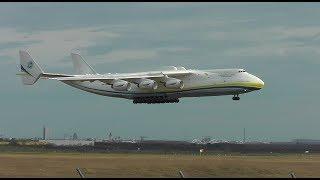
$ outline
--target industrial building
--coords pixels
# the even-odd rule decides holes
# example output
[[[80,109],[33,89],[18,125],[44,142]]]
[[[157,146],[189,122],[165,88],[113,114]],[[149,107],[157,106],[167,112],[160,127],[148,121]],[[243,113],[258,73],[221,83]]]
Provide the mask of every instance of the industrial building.
[[[47,140],[40,140],[41,142],[45,142],[45,143],[57,146],[92,146],[94,145],[94,141],[92,140],[79,140],[75,139],[77,140],[69,139],[51,139]]]

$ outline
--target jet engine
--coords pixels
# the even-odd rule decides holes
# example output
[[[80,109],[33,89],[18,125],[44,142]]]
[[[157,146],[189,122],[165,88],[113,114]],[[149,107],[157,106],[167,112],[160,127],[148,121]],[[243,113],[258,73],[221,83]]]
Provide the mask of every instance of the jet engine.
[[[119,91],[129,91],[131,87],[131,83],[128,82],[124,80],[115,80],[111,86],[112,89]]]
[[[139,81],[138,87],[142,89],[153,89],[153,90],[157,89],[158,85],[156,81],[148,79],[143,79],[143,81],[142,79],[140,83]]]
[[[164,84],[164,85],[166,88],[175,89],[181,89],[185,86],[184,85],[183,81],[175,78],[169,78]]]

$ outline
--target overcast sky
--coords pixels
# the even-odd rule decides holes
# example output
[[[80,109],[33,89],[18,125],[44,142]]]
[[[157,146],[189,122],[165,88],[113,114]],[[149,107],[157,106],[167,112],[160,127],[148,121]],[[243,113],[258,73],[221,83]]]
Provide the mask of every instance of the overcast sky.
[[[319,111],[320,93],[319,76],[320,66],[320,3],[315,3],[98,3],[0,3],[0,73],[2,78],[0,92],[0,134],[17,137],[41,137],[43,124],[49,129],[49,137],[59,138],[77,131],[79,137],[93,137],[104,138],[110,130],[113,135],[125,138],[138,138],[143,135],[150,139],[168,139],[189,140],[206,136],[216,139],[235,140],[242,140],[242,133],[245,126],[248,140],[277,141],[286,141],[296,138],[307,138],[320,139],[319,129],[320,125]],[[180,65],[193,69],[242,68],[259,77],[266,83],[262,90],[242,95],[240,101],[232,101],[231,96],[188,98],[181,99],[179,104],[134,105],[130,100],[107,97],[91,94],[68,86],[62,83],[48,80],[40,80],[33,86],[24,86],[15,74],[19,69],[18,49],[27,49],[45,71],[55,73],[73,73],[70,51],[78,48],[84,57],[99,73],[116,72],[130,72],[156,69],[161,66]]]

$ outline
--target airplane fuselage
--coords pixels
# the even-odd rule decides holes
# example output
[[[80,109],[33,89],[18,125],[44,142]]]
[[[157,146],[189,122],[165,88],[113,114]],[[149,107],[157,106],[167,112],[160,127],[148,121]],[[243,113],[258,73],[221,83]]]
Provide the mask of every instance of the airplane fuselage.
[[[96,81],[92,82],[88,81],[84,82],[64,81],[63,82],[69,85],[82,90],[100,95],[130,99],[133,99],[141,97],[158,97],[156,96],[173,98],[192,97],[210,96],[229,95],[236,95],[250,92],[254,90],[259,90],[264,86],[264,82],[262,80],[255,76],[246,72],[242,69],[218,69],[214,70],[186,70],[193,74],[185,76],[179,78],[184,84],[183,88],[173,89],[165,87],[162,83],[158,83],[157,89],[142,89],[138,87],[138,84],[133,83],[130,89],[126,91],[118,91],[114,90],[111,86],[100,81]],[[149,72],[142,72],[141,74],[151,73]],[[131,73],[126,75],[132,75]],[[167,72],[163,72],[164,74]]]

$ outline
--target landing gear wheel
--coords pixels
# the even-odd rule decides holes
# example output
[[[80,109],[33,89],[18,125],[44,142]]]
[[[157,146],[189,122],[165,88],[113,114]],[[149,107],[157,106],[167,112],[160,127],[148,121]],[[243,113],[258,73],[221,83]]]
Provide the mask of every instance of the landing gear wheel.
[[[236,95],[231,99],[236,100],[240,100],[240,97],[237,95]]]
[[[138,98],[134,98],[133,101],[134,104],[140,104],[142,103],[151,104],[168,103],[178,103],[179,101],[179,99],[178,98],[174,98],[160,97],[136,97]]]

